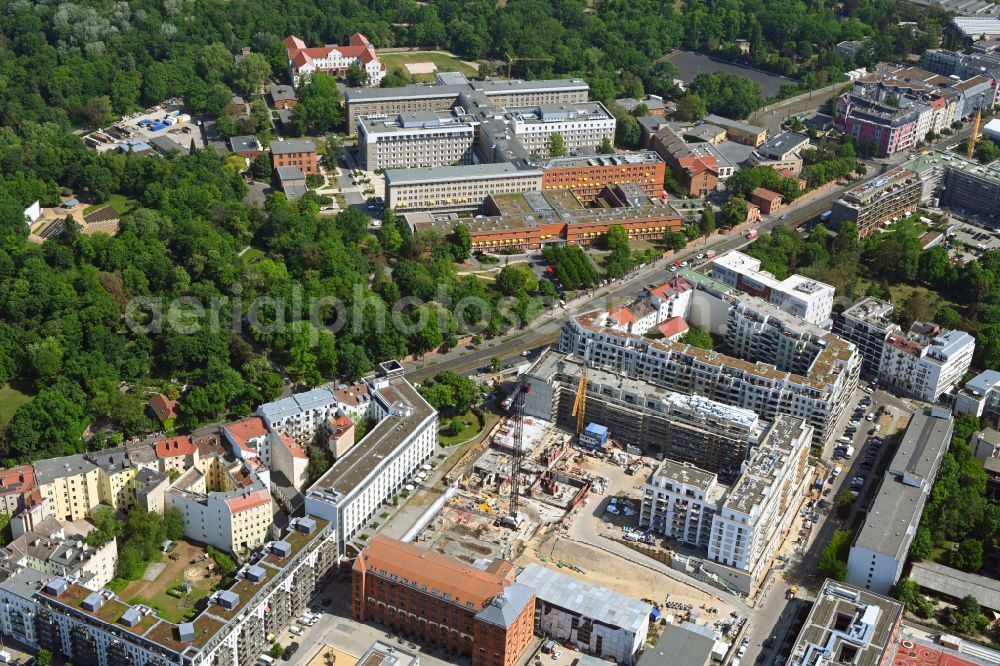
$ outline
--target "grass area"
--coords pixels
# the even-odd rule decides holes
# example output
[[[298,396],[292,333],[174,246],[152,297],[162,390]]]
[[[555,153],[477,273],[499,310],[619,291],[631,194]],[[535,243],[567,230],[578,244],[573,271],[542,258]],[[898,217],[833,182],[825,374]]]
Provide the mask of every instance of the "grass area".
[[[30,387],[23,385],[16,386],[12,384],[7,384],[0,388],[0,429],[3,429],[12,419],[18,408],[30,401],[32,397],[28,391]]]
[[[218,575],[193,581],[187,581],[183,573],[173,579],[148,600],[138,601],[155,609],[162,618],[170,622],[180,622],[193,617],[197,614],[196,608],[199,601],[209,596],[221,581],[222,577]],[[181,585],[184,581],[190,582],[192,587],[190,592],[178,598],[171,596],[166,592]]]
[[[106,202],[99,204],[94,204],[84,209],[84,215],[87,215],[95,211],[103,208],[109,205],[115,208],[121,216],[138,206],[138,202],[128,198],[120,194],[113,194]]]
[[[455,435],[440,435],[439,439],[442,446],[452,446],[463,442],[475,436],[480,430],[478,418],[471,411],[459,417],[454,417],[460,419],[467,425]],[[450,422],[451,418],[446,420]]]
[[[254,262],[254,260],[260,260],[265,258],[265,253],[257,248],[251,247],[240,256],[245,264],[250,264]]]
[[[889,287],[892,302],[899,307],[909,298],[915,293],[919,295],[931,303],[935,311],[945,305],[954,307],[954,304],[941,297],[938,293],[921,286],[916,286],[908,284],[894,284]]]
[[[417,52],[378,53],[378,58],[385,64],[387,71],[396,68],[400,68],[409,75],[409,70],[404,66],[408,63],[418,63],[431,62],[435,64],[438,72],[447,71],[457,71],[469,76],[476,76],[477,70],[464,63],[453,55],[443,52],[415,51]],[[416,81],[430,81],[434,80],[434,73],[429,74],[422,74],[410,75]]]

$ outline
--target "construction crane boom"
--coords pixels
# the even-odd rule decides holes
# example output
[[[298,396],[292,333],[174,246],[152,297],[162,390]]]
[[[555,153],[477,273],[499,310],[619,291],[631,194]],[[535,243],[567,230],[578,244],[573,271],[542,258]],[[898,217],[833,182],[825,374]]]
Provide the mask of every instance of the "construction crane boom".
[[[974,156],[975,148],[979,138],[979,131],[982,118],[981,110],[977,109],[977,111],[973,126],[972,133],[968,141],[967,152],[967,159],[972,160]]]
[[[517,529],[517,512],[519,501],[520,479],[523,462],[523,420],[525,395],[530,392],[530,385],[526,383],[517,387],[513,407],[514,414],[513,451],[511,459],[511,472],[510,479],[511,483],[509,509],[509,517],[513,527]]]
[[[577,420],[576,425],[576,433],[578,437],[583,430],[585,423],[586,401],[587,376],[586,367],[584,367],[581,374],[574,403],[572,412],[572,416],[575,416]]]

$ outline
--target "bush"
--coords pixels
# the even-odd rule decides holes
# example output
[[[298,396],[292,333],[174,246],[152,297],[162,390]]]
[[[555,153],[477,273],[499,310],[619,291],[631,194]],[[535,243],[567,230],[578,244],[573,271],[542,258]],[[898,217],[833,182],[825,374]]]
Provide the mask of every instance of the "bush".
[[[370,538],[368,533],[363,533],[359,535],[359,539],[363,541],[367,541]]]
[[[211,546],[206,546],[206,552],[215,562],[224,576],[228,576],[236,570],[236,566],[233,560],[226,554],[218,550]]]
[[[391,515],[387,512],[382,512],[380,515],[381,518],[384,519],[388,518]]]

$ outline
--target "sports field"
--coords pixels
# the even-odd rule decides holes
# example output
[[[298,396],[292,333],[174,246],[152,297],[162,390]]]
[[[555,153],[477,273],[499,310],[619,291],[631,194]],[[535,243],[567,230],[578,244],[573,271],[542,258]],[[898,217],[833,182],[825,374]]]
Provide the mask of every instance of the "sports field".
[[[434,72],[412,74],[406,65],[411,64],[415,65],[432,64],[435,71],[457,71],[469,76],[475,76],[477,68],[460,60],[448,52],[442,51],[413,51],[411,52],[379,53],[378,57],[385,65],[388,71],[398,67],[408,74],[416,81],[430,81],[434,79]],[[423,67],[417,67],[418,72],[431,68]]]

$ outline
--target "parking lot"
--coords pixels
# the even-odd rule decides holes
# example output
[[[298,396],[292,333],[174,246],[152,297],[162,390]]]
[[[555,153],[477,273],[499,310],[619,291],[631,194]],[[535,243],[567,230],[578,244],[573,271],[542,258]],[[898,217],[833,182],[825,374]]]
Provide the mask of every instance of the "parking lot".
[[[203,148],[205,144],[203,133],[198,124],[198,120],[187,115],[180,104],[166,103],[124,117],[118,122],[101,131],[97,131],[85,137],[86,143],[98,152],[104,152],[117,149],[119,145],[132,141],[147,143],[157,137],[168,137],[188,150],[193,140],[196,148]]]
[[[950,235],[946,242],[951,257],[962,264],[980,257],[984,251],[1000,249],[1000,232],[980,228],[965,222],[955,221],[952,231],[953,235]]]

